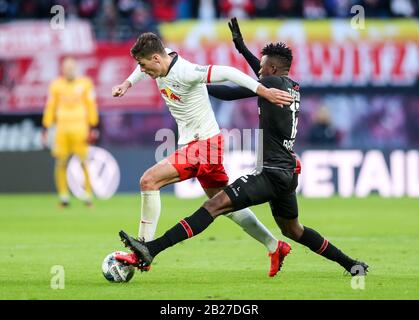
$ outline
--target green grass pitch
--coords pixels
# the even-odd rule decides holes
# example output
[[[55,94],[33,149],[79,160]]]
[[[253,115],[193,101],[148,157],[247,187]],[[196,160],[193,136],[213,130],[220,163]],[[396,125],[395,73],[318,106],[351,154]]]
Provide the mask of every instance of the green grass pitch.
[[[107,201],[95,200],[95,208],[89,209],[74,200],[70,209],[59,209],[56,204],[56,196],[52,195],[0,195],[0,299],[135,299],[139,300],[158,299],[268,299],[272,300],[295,299],[419,299],[419,201],[415,199],[384,199],[377,197],[361,199],[309,199],[299,198],[300,222],[319,231],[333,243],[351,256],[367,261],[371,268],[365,280],[365,288],[356,290],[351,288],[351,278],[343,275],[342,267],[313,253],[306,248],[292,241],[293,250],[286,260],[282,271],[274,279],[267,276],[269,261],[264,247],[246,234],[228,218],[220,217],[203,233],[163,252],[156,258],[151,271],[147,273],[137,272],[131,282],[124,284],[114,284],[106,281],[101,272],[102,259],[109,253],[116,250],[126,250],[119,241],[118,230],[123,229],[131,234],[137,234],[139,215],[139,195],[119,195]],[[194,212],[205,199],[180,200],[170,195],[162,195],[162,213],[157,232],[158,236],[184,217]],[[253,208],[260,220],[265,223],[276,236],[281,236],[266,204]],[[63,266],[65,274],[64,289],[51,289],[51,268],[56,265]]]

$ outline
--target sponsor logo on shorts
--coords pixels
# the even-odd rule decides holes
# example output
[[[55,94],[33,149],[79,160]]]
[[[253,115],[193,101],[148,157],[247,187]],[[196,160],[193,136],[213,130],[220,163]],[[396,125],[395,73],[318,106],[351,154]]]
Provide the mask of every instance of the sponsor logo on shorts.
[[[240,188],[241,187],[234,188],[236,187],[230,186],[230,188],[233,192],[236,197],[240,196],[239,195],[239,192],[238,192]]]

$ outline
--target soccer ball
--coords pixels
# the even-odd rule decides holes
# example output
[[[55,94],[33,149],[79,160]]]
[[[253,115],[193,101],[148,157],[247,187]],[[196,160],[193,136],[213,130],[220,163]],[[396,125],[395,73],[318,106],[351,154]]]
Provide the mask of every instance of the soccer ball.
[[[126,265],[115,259],[115,255],[127,255],[127,253],[122,251],[115,251],[106,256],[102,264],[102,271],[104,276],[108,281],[113,282],[127,282],[131,280],[134,275],[135,271],[134,267],[130,265]]]

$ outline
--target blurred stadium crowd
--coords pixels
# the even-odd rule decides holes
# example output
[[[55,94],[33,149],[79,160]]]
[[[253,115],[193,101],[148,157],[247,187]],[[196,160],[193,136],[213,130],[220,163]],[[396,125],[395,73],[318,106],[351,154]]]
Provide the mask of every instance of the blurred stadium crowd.
[[[120,191],[138,191],[138,174],[156,161],[155,152],[162,143],[155,134],[161,129],[171,129],[171,134],[176,134],[176,124],[167,109],[153,80],[147,78],[120,99],[112,98],[111,88],[125,79],[137,65],[129,53],[135,37],[144,32],[150,31],[160,34],[166,45],[190,61],[203,65],[216,64],[233,66],[256,77],[232,42],[226,19],[234,16],[238,17],[246,45],[257,57],[266,43],[282,41],[293,48],[293,63],[289,76],[301,84],[301,105],[295,150],[305,163],[302,193],[308,196],[325,196],[337,192],[345,197],[357,194],[366,195],[376,189],[384,196],[417,196],[416,178],[419,159],[419,93],[418,0],[138,0],[0,0],[0,163],[0,192],[41,192],[53,190],[51,165],[49,153],[42,144],[42,112],[46,103],[49,84],[60,74],[60,64],[66,56],[76,57],[80,74],[88,76],[94,84],[100,117],[98,146],[104,148],[114,156],[121,169]],[[252,145],[242,143],[244,148],[254,147],[259,123],[255,98],[236,101],[211,100],[220,127],[244,135],[245,130],[252,132]],[[241,156],[229,170],[249,167],[252,159]],[[53,22],[58,15],[64,28],[54,28]],[[23,168],[21,178],[14,176],[16,166]],[[318,176],[323,170],[329,170],[325,181]],[[54,5],[61,5],[66,10],[52,10]],[[327,188],[318,187],[318,180],[327,184]],[[195,193],[189,186],[183,191]]]
[[[123,40],[134,37],[140,33],[146,31],[158,32],[157,25],[162,22],[170,22],[182,19],[212,19],[235,16],[241,19],[248,18],[298,18],[311,19],[334,18],[346,18],[351,16],[351,6],[360,5],[365,9],[365,17],[388,18],[414,17],[418,15],[417,1],[413,0],[221,0],[161,0],[157,1],[149,0],[46,0],[33,1],[13,0],[0,0],[0,21],[6,21],[18,19],[41,19],[50,17],[50,10],[53,5],[63,5],[68,18],[77,19],[87,19],[92,20],[97,39]]]
[[[413,41],[415,28],[414,19],[418,15],[417,0],[285,0],[159,0],[44,0],[34,1],[12,0],[0,0],[0,26],[25,21],[49,21],[53,5],[63,5],[67,19],[75,22],[86,21],[93,32],[93,41],[97,46],[96,51],[87,55],[80,54],[86,70],[93,74],[98,93],[101,116],[101,144],[106,145],[145,145],[154,143],[155,128],[169,128],[176,129],[169,113],[162,107],[158,92],[149,97],[139,96],[119,100],[124,104],[125,110],[119,109],[110,96],[110,87],[120,81],[119,77],[128,76],[133,67],[128,52],[133,39],[143,32],[152,31],[160,34],[164,37],[173,34],[175,28],[170,25],[169,32],[162,32],[163,23],[194,19],[191,25],[177,29],[179,41],[168,41],[187,58],[198,63],[225,63],[239,67],[243,60],[232,58],[236,53],[226,26],[223,21],[223,39],[219,42],[204,45],[197,56],[189,54],[198,50],[188,48],[192,29],[199,30],[198,22],[208,21],[215,25],[219,19],[237,16],[240,21],[257,24],[248,26],[266,27],[261,18],[276,18],[283,23],[288,18],[297,19],[297,31],[301,32],[295,38],[304,42],[290,44],[298,47],[295,56],[301,70],[298,81],[302,82],[302,108],[300,118],[298,147],[381,148],[407,148],[418,145],[419,111],[415,75],[417,49]],[[39,52],[31,59],[15,55],[19,50],[8,49],[0,57],[0,119],[0,147],[11,139],[4,132],[11,132],[13,126],[28,115],[39,126],[39,118],[49,80],[55,72],[54,63],[47,63],[42,55],[52,52]],[[392,32],[395,40],[385,42],[386,29],[379,22],[374,27],[382,35],[377,38],[370,34],[371,38],[361,46],[350,42],[342,46],[334,40],[327,38],[327,34],[338,34],[336,24],[327,24],[328,31],[320,33],[321,46],[315,43],[319,38],[310,41],[307,22],[323,18],[346,18],[348,22],[352,16],[351,9],[353,5],[362,5],[368,18],[392,22],[399,18]],[[214,99],[213,104],[215,112],[221,126],[228,129],[256,128],[258,124],[257,110],[253,100],[223,103]],[[246,38],[256,56],[263,42],[257,43],[260,36],[252,27],[248,27]],[[353,56],[366,45],[370,51],[369,62],[359,68]],[[107,76],[105,72],[110,66],[116,66],[114,61],[118,61],[118,68],[125,67]],[[205,29],[205,34],[195,34],[192,43],[199,43],[210,29]],[[288,29],[282,34],[276,33],[280,39],[288,43],[290,39],[282,39],[283,35],[292,34],[294,30]],[[154,87],[142,84],[143,88],[139,93],[152,92]],[[204,56],[204,62],[195,59]],[[227,56],[234,60],[222,60]],[[389,91],[387,85],[395,87]],[[319,22],[319,28],[326,26]],[[300,62],[312,59],[304,64]],[[346,81],[336,86],[341,80]]]

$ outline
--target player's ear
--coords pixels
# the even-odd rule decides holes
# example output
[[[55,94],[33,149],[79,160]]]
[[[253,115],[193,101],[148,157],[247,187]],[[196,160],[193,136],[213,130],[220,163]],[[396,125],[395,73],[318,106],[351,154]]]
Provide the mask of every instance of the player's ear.
[[[152,55],[150,60],[156,63],[160,63],[161,59],[160,55],[156,53]]]

